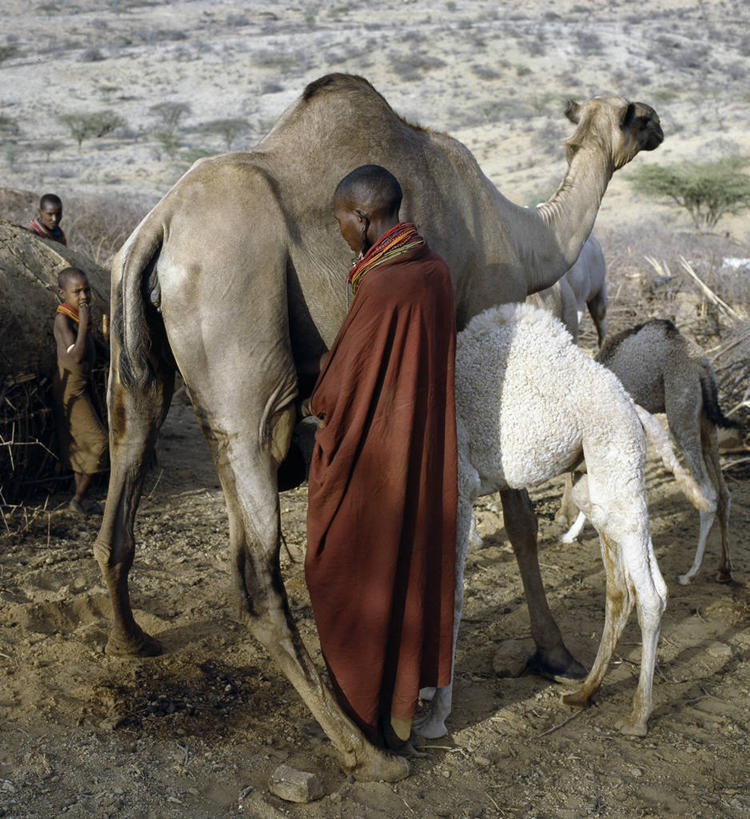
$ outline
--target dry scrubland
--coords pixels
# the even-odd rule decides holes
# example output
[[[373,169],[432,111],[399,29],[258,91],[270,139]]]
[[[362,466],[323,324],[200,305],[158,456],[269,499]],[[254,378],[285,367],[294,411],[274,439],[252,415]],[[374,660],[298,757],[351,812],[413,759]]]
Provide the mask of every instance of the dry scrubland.
[[[562,726],[572,712],[559,703],[559,687],[532,677],[498,678],[492,660],[503,641],[528,638],[528,622],[514,561],[493,498],[476,507],[488,548],[469,555],[467,604],[458,651],[452,733],[415,761],[413,776],[396,786],[347,782],[296,694],[233,618],[226,562],[227,524],[216,478],[188,406],[177,398],[159,444],[159,465],[148,481],[137,527],[139,545],[131,583],[137,615],[168,647],[164,657],[136,663],[103,656],[108,604],[90,548],[97,526],[57,511],[62,494],[21,512],[13,532],[0,534],[0,816],[362,816],[747,816],[749,803],[750,613],[748,606],[750,487],[745,464],[727,459],[736,581],[729,587],[713,583],[718,544],[712,536],[703,570],[691,587],[680,587],[671,579],[690,565],[698,518],[655,462],[649,467],[649,496],[657,554],[670,587],[654,691],[656,708],[646,740],[627,740],[612,727],[629,708],[639,659],[638,624],[630,622],[596,704]],[[73,246],[104,262],[142,215],[200,153],[252,147],[309,80],[334,69],[366,75],[406,119],[455,134],[473,149],[485,171],[509,198],[528,205],[550,195],[565,169],[561,143],[570,127],[560,114],[565,99],[612,91],[655,105],[667,136],[659,150],[634,160],[646,164],[750,154],[750,10],[743,2],[571,3],[424,2],[350,3],[82,2],[61,5],[6,0],[0,43],[0,158],[3,186],[24,191],[57,191],[66,203],[64,226]],[[721,380],[725,410],[739,401],[748,384],[736,383],[737,361],[747,354],[747,321],[731,320],[704,297],[679,263],[683,255],[713,291],[747,317],[747,272],[722,266],[724,257],[750,258],[748,213],[719,222],[720,235],[698,235],[682,212],[635,196],[624,170],[610,183],[596,227],[609,265],[612,331],[654,315],[672,318],[709,350]],[[588,528],[580,545],[561,546],[553,520],[560,484],[533,493],[540,520],[541,562],[551,604],[571,648],[587,664],[593,659],[603,620],[603,580],[597,542]],[[317,646],[303,575],[305,489],[282,496],[282,523],[290,550],[281,555],[290,601],[308,645]],[[268,774],[282,761],[320,774],[327,796],[305,808],[284,803],[267,793]],[[108,110],[123,118],[117,129],[78,145],[58,115]],[[0,216],[24,221],[34,198],[3,192]],[[190,105],[172,129],[151,107],[166,102]],[[667,266],[658,271],[644,259],[647,254]],[[587,318],[582,342],[594,342]]]

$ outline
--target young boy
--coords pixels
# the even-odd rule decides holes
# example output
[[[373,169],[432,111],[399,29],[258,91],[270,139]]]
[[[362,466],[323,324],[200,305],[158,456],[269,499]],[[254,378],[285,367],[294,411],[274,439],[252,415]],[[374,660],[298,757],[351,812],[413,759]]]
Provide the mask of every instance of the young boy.
[[[309,480],[305,573],[323,654],[338,701],[371,740],[400,753],[410,752],[409,739],[420,688],[445,684],[451,680],[457,493],[457,450],[453,375],[456,332],[454,297],[448,269],[411,224],[399,221],[402,190],[396,178],[382,166],[366,165],[355,169],[338,184],[332,203],[342,236],[359,259],[346,278],[353,295],[347,316],[324,362],[308,406],[323,422],[316,433]]]
[[[66,237],[60,225],[63,213],[62,202],[57,195],[48,193],[43,195],[40,200],[36,218],[32,219],[27,225],[27,229],[42,237],[67,245]]]
[[[89,335],[91,290],[85,272],[69,266],[58,274],[58,294],[62,302],[57,308],[54,323],[54,333],[57,351],[57,368],[54,386],[61,449],[69,461],[74,473],[75,493],[69,504],[70,511],[80,515],[99,510],[98,504],[85,505],[85,499],[94,473],[100,471],[108,446],[107,434],[94,408],[92,400],[90,371],[95,359],[94,339]]]

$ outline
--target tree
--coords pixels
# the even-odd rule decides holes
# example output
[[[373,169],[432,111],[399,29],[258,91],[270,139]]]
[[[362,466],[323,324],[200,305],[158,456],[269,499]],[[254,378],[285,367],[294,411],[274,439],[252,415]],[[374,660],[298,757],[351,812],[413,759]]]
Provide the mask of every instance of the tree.
[[[72,136],[76,139],[80,151],[83,140],[91,137],[100,138],[125,124],[123,118],[113,111],[107,109],[96,112],[84,113],[86,112],[63,114],[58,117],[59,121],[68,127]]]
[[[63,144],[61,141],[52,139],[53,140],[45,140],[38,143],[37,148],[44,153],[47,161],[49,161],[52,153],[56,152],[62,148]]]
[[[179,138],[170,130],[159,130],[152,132],[152,136],[158,141],[163,151],[167,153],[170,158],[174,158],[181,144]]]
[[[19,53],[19,49],[17,45],[12,44],[8,45],[4,45],[0,46],[0,63],[7,59],[11,58],[15,56]]]
[[[201,130],[205,133],[212,133],[220,135],[224,139],[228,151],[235,139],[242,133],[248,130],[248,124],[245,120],[237,118],[225,118],[210,121],[205,123],[201,126]]]
[[[0,134],[11,136],[16,135],[20,133],[20,129],[16,120],[6,115],[0,114]]]
[[[750,206],[750,176],[741,172],[749,158],[735,156],[712,161],[698,162],[686,162],[679,165],[665,166],[649,165],[640,167],[627,176],[639,192],[651,197],[671,200],[688,211],[696,228],[712,229],[724,215],[737,213]]]
[[[165,132],[171,134],[175,131],[182,117],[191,112],[191,106],[187,103],[165,101],[154,105],[149,108],[149,113],[160,122],[161,126],[157,133]]]

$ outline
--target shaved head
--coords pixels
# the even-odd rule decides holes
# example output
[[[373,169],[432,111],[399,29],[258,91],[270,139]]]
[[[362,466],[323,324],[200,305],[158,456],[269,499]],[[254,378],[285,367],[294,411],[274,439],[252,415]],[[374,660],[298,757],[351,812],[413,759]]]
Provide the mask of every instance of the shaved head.
[[[62,209],[62,202],[59,196],[55,194],[51,193],[46,193],[40,198],[39,205],[39,209],[44,209],[46,205],[52,205]]]
[[[78,268],[72,267],[67,267],[59,272],[57,277],[58,283],[58,287],[63,290],[65,289],[70,281],[75,278],[80,277],[87,281],[88,281],[86,274]]]
[[[340,181],[334,193],[334,202],[345,203],[353,209],[360,208],[377,217],[390,217],[398,214],[402,199],[402,190],[398,181],[388,170],[381,166],[373,164],[357,167]]]

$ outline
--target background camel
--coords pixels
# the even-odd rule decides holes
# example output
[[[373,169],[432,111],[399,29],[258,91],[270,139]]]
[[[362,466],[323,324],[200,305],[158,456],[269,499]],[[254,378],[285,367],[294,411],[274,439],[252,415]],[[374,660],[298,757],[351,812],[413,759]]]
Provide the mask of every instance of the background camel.
[[[213,455],[227,502],[234,581],[253,633],[294,685],[339,752],[343,767],[358,777],[395,779],[406,774],[404,761],[378,753],[342,713],[320,679],[290,617],[279,569],[279,510],[275,473],[289,446],[298,392],[297,366],[320,355],[331,344],[345,313],[344,276],[351,260],[331,214],[331,194],[341,177],[366,161],[385,165],[404,183],[402,218],[416,222],[434,249],[446,258],[454,280],[459,326],[489,305],[522,300],[531,292],[549,286],[573,264],[590,230],[610,176],[642,150],[656,149],[663,137],[657,114],[649,106],[616,97],[597,98],[581,106],[571,103],[567,116],[579,126],[566,144],[569,168],[553,199],[532,210],[507,201],[482,173],[469,151],[454,139],[406,124],[364,79],[343,75],[328,75],[310,84],[255,150],[199,161],[143,220],[114,259],[112,277],[113,311],[112,362],[109,390],[111,473],[106,509],[94,550],[114,603],[109,652],[156,654],[159,643],[140,629],[132,616],[127,581],[134,554],[133,525],[148,456],[169,407],[176,367],[181,371]],[[532,632],[539,647],[537,662],[547,673],[583,671],[568,653],[546,603],[537,564],[534,518],[524,492],[503,493],[506,528],[516,551],[530,605]]]
[[[709,503],[707,508],[701,510],[698,542],[691,569],[677,577],[679,583],[686,585],[694,578],[701,566],[709,533],[718,515],[722,550],[716,580],[726,583],[732,580],[728,532],[730,497],[722,472],[719,454],[717,428],[741,427],[739,423],[725,417],[719,405],[715,376],[706,355],[699,345],[681,333],[671,321],[653,318],[643,324],[618,333],[603,346],[596,359],[617,375],[635,402],[652,413],[666,413],[669,429],[681,452],[686,465]],[[580,516],[562,539],[566,542],[575,541],[583,526]]]
[[[580,325],[587,307],[597,332],[599,347],[603,344],[606,333],[607,294],[606,279],[606,265],[601,246],[592,233],[585,242],[577,260],[563,278],[569,285],[575,298],[578,325]]]
[[[599,347],[603,344],[606,333],[607,294],[606,281],[606,265],[603,253],[597,239],[591,234],[586,240],[576,261],[561,279],[549,287],[528,297],[527,301],[536,306],[547,310],[562,321],[575,340],[586,308],[588,309],[597,332]]]

